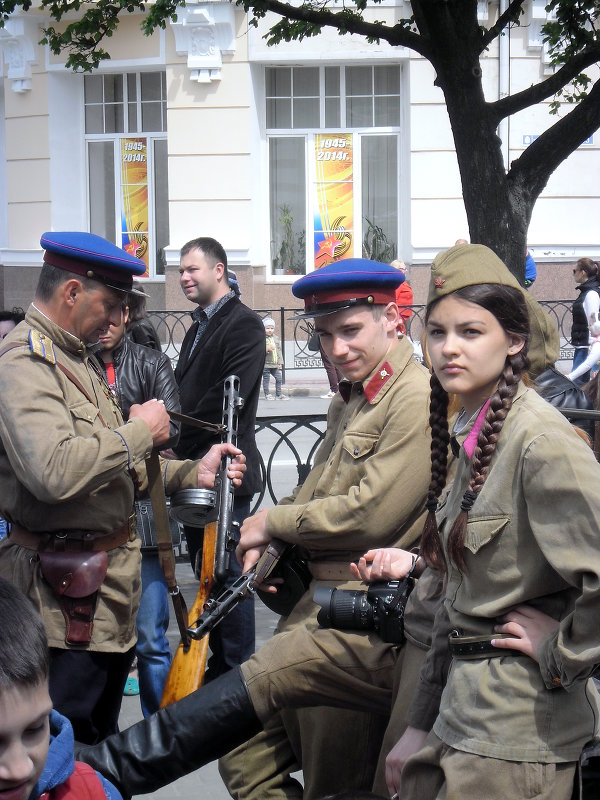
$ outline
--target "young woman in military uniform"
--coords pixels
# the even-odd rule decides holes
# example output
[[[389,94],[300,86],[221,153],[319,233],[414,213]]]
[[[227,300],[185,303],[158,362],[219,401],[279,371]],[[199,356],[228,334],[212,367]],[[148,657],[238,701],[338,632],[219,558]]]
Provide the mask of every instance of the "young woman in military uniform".
[[[421,739],[421,748],[406,763],[401,777],[388,771],[388,783],[404,800],[486,796],[490,800],[531,797],[569,800],[582,746],[593,736],[597,715],[596,692],[589,678],[600,659],[597,622],[600,611],[600,561],[598,538],[600,469],[593,454],[567,421],[522,381],[528,366],[529,325],[522,290],[493,252],[480,245],[462,245],[442,253],[433,263],[427,312],[427,347],[433,368],[431,402],[431,480],[422,548],[426,561],[447,573],[446,598],[434,625],[434,643],[424,665],[420,691],[429,691],[442,671],[435,666],[450,652],[452,661],[434,729]],[[445,483],[448,442],[458,457],[457,473],[444,504],[436,507]],[[463,409],[449,432],[447,412],[449,394],[457,396]]]

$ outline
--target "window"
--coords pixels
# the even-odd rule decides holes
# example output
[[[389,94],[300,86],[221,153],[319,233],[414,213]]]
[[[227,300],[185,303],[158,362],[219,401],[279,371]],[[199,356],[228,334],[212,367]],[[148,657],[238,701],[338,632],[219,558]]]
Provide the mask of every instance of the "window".
[[[164,249],[169,240],[166,120],[166,77],[164,72],[84,76],[85,125],[87,146],[90,231],[113,241],[146,262],[148,276],[164,275]]]
[[[266,67],[266,125],[269,150],[269,195],[272,274],[301,274],[340,258],[367,256],[390,261],[398,256],[400,204],[399,177],[399,149],[401,106],[401,65],[361,65],[341,67]]]

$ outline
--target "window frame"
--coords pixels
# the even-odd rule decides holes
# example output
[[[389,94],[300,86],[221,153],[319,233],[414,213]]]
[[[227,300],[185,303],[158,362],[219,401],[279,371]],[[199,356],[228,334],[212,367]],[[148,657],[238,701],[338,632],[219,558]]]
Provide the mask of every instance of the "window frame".
[[[91,227],[90,144],[96,142],[112,142],[114,163],[113,183],[114,195],[114,230],[115,236],[111,239],[118,247],[122,247],[121,212],[122,200],[121,177],[121,143],[123,139],[138,138],[145,138],[147,143],[146,150],[148,182],[148,231],[156,238],[155,209],[156,201],[155,142],[160,141],[168,142],[166,123],[166,71],[153,69],[147,71],[161,74],[161,95],[159,101],[143,101],[141,94],[141,81],[142,71],[128,71],[116,73],[103,73],[97,77],[103,78],[108,75],[120,75],[122,82],[123,132],[107,132],[87,133],[85,119],[86,106],[84,85],[83,99],[86,193],[86,208],[88,231]],[[161,102],[161,121],[164,131],[142,131],[142,106],[144,102]],[[165,282],[166,274],[157,274],[157,245],[149,249],[148,262],[148,276],[140,277],[140,281]],[[129,104],[128,75],[136,75],[136,130],[129,130]],[[104,108],[104,81],[102,107]],[[106,122],[103,115],[103,128]]]
[[[340,127],[325,126],[325,71],[335,65],[319,65],[319,94],[320,128],[266,128],[268,96],[265,89],[265,111],[263,119],[267,158],[267,204],[271,203],[270,192],[271,167],[270,158],[270,140],[274,138],[305,138],[305,213],[306,225],[305,230],[307,275],[314,270],[314,224],[315,202],[313,189],[316,170],[314,152],[315,135],[327,132],[333,135],[339,133],[352,138],[353,156],[353,198],[354,220],[352,257],[361,257],[364,234],[366,229],[363,222],[362,203],[362,137],[367,136],[395,136],[397,145],[397,174],[396,193],[397,201],[395,242],[397,250],[396,257],[400,257],[405,226],[403,216],[406,205],[406,198],[403,192],[403,168],[407,134],[405,106],[406,102],[407,82],[404,64],[377,63],[366,65],[375,68],[379,66],[393,66],[399,69],[399,124],[392,126],[375,126],[346,127],[346,67],[353,64],[337,66],[340,71],[339,82]],[[300,276],[274,274],[271,250],[270,246],[266,261],[266,283],[292,283]],[[265,87],[267,83],[266,70],[279,68],[294,69],[303,68],[287,65],[265,65]],[[267,241],[271,242],[274,236],[271,226],[270,212],[267,216]],[[379,96],[372,81],[372,100]],[[291,83],[293,89],[293,77]]]

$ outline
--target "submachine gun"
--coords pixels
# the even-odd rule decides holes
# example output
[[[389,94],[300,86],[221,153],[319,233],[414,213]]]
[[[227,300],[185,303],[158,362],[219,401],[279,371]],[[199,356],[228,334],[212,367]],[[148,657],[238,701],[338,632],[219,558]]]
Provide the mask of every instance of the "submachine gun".
[[[199,590],[187,618],[187,626],[193,625],[213,596],[219,595],[228,573],[230,558],[235,545],[233,514],[233,484],[228,474],[232,458],[226,455],[222,460],[215,484],[215,490],[186,489],[174,494],[171,499],[171,514],[178,522],[204,528]],[[190,629],[184,627],[181,640],[174,657],[161,702],[162,708],[186,696],[201,686],[203,681],[208,651],[208,638],[192,637]],[[236,446],[237,441],[238,415],[245,402],[239,395],[239,376],[231,375],[224,380],[223,415],[221,425],[206,423],[187,416],[170,412],[171,417],[190,425],[220,432],[223,440]],[[217,515],[210,521],[210,510],[217,507]]]

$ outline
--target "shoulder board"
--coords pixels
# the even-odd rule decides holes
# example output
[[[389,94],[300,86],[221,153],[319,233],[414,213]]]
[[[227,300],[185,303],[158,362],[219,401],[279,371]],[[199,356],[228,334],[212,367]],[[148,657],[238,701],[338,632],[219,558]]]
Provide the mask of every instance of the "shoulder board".
[[[54,365],[56,364],[56,358],[53,343],[49,337],[34,329],[30,329],[28,339],[31,353],[36,356]]]

